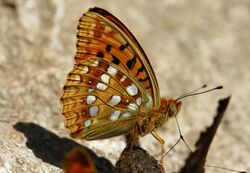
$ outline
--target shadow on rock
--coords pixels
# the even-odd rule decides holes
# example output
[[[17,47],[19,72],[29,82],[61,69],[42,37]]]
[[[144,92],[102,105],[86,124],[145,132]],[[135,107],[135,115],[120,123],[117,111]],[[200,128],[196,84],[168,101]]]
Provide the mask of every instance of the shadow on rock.
[[[79,144],[72,140],[65,138],[61,138],[55,134],[36,124],[32,123],[19,122],[13,126],[16,130],[22,132],[27,138],[27,144],[26,142],[27,147],[31,149],[34,152],[35,156],[43,160],[43,161],[53,165],[57,167],[61,168],[61,161],[66,153],[67,153],[76,147],[81,147],[85,149],[90,155],[94,161],[97,171],[97,172],[108,173],[112,173],[116,172],[114,167],[111,163],[110,161],[103,157],[99,157],[91,150]]]

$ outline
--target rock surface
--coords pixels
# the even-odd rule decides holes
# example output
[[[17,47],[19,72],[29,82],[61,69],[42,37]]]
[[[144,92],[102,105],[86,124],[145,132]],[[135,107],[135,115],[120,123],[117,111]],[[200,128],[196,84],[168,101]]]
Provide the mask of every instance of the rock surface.
[[[206,83],[210,86],[223,85],[225,89],[183,100],[183,106],[178,118],[183,135],[192,149],[200,132],[213,121],[218,99],[231,95],[231,102],[213,143],[207,160],[208,164],[249,171],[250,149],[250,108],[248,103],[250,96],[250,57],[250,24],[249,20],[250,12],[250,2],[246,0],[210,1],[173,0],[149,1],[118,0],[114,1],[80,0],[46,0],[42,1],[28,0],[0,0],[0,124],[0,173],[25,173],[62,172],[59,164],[58,153],[62,150],[58,143],[48,144],[52,139],[57,140],[61,138],[69,140],[70,144],[63,142],[67,147],[78,143],[92,150],[99,156],[103,156],[114,164],[125,146],[125,141],[123,136],[105,140],[92,141],[71,140],[64,126],[59,99],[61,90],[67,74],[72,69],[75,46],[76,26],[81,15],[89,8],[95,6],[104,8],[119,18],[134,34],[146,52],[153,66],[159,83],[162,97],[177,97]],[[165,164],[168,172],[176,171],[180,168],[189,152],[185,145],[179,144],[166,158]],[[176,142],[179,136],[175,121],[170,121],[158,131],[166,142],[167,149]],[[160,144],[149,135],[141,139],[142,147],[155,156],[159,158]],[[33,145],[28,145],[36,138],[35,146],[48,146],[41,150]],[[28,138],[27,133],[31,123],[33,125],[30,132],[32,137]],[[214,168],[208,168],[206,172],[214,172]],[[41,137],[34,137],[42,132]],[[53,156],[53,151],[59,152]],[[216,172],[226,172],[217,169]]]

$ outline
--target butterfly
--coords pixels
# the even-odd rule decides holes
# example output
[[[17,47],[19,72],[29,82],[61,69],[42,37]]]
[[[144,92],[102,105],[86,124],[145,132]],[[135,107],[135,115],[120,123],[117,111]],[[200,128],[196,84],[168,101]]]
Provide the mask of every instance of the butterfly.
[[[150,133],[160,142],[162,156],[161,163],[163,162],[164,148],[164,140],[156,133],[156,129],[171,118],[177,115],[181,107],[181,102],[175,99],[171,99],[161,98],[156,77],[148,58],[139,43],[127,27],[114,16],[105,10],[100,8],[95,7],[90,9],[80,18],[78,26],[75,60],[75,64],[72,71],[68,74],[66,82],[63,88],[63,93],[61,97],[62,109],[62,113],[65,117],[65,125],[72,137],[88,140],[104,139],[124,134],[132,133],[136,136],[144,136]]]

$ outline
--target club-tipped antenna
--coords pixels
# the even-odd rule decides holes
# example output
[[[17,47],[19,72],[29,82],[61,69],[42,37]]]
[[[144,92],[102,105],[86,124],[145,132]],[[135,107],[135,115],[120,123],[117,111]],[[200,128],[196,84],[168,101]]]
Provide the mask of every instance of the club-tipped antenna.
[[[204,85],[201,87],[194,90],[183,95],[176,99],[176,101],[177,101],[186,97],[193,96],[205,93],[210,92],[214,90],[222,89],[224,87],[222,86],[218,86],[214,88],[206,90],[201,92],[196,92],[199,90],[207,87],[206,83],[205,85]]]
[[[184,94],[179,97],[178,99],[183,97],[188,94],[191,94],[195,92],[199,91],[199,90],[207,87],[207,84],[202,85],[201,87],[194,89],[194,90]]]

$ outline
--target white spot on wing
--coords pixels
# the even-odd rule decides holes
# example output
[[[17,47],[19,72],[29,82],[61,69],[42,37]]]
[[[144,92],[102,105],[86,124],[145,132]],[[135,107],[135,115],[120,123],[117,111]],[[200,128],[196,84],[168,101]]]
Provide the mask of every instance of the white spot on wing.
[[[98,106],[94,106],[90,107],[90,116],[96,116],[98,112],[99,108],[98,110]]]
[[[120,80],[120,82],[122,82],[127,78],[124,74]]]
[[[86,127],[90,126],[91,122],[91,120],[89,119],[85,120],[84,123],[85,127]]]
[[[118,71],[117,69],[111,66],[109,66],[107,70],[108,73],[114,76],[115,76]]]
[[[89,69],[88,70],[88,66],[83,66],[81,73],[82,74],[83,74],[87,73]]]
[[[110,76],[107,75],[107,74],[103,74],[101,75],[101,79],[104,83],[108,84],[109,82]]]
[[[110,120],[115,121],[118,119],[121,113],[121,111],[119,110],[117,110],[113,112],[110,117]]]
[[[126,119],[127,119],[132,115],[128,112],[125,113],[121,115]]]
[[[140,107],[141,103],[141,100],[142,102],[141,97],[140,97],[136,99],[137,106],[138,104]]]
[[[138,108],[138,106],[134,103],[130,103],[127,107],[128,109],[133,110],[137,110]]]
[[[87,96],[87,101],[85,102],[89,105],[90,105],[96,101],[96,97],[92,95],[88,95],[90,96]]]
[[[94,91],[94,88],[88,88],[88,92],[90,93]]]
[[[121,100],[121,97],[119,96],[112,96],[109,102],[110,105],[114,106],[118,104]]]
[[[102,83],[98,83],[96,87],[98,88],[96,89],[103,90],[107,89],[108,86],[106,84]]]
[[[83,110],[82,115],[85,116],[86,114],[85,110],[84,112]]]
[[[78,75],[73,76],[75,77],[75,80],[80,81],[80,76]]]
[[[127,92],[132,96],[134,96],[138,94],[138,88],[132,83],[131,85],[127,87]]]
[[[93,62],[92,61],[92,66],[96,67],[97,65],[98,67],[99,61],[97,60]]]

